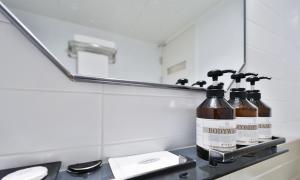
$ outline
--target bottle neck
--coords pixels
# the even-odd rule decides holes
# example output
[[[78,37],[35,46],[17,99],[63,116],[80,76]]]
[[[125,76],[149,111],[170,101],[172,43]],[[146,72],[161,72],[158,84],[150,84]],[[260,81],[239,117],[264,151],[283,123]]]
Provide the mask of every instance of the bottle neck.
[[[218,86],[219,82],[217,81],[213,81],[212,85],[214,86]]]
[[[220,89],[208,89],[206,93],[208,99],[209,98],[224,98],[224,90]]]
[[[231,91],[230,94],[230,99],[236,99],[237,98],[245,100],[247,97],[247,93],[244,91]]]
[[[252,91],[247,91],[247,99],[249,100],[253,100],[257,101],[261,100],[261,93],[257,90],[250,90]]]

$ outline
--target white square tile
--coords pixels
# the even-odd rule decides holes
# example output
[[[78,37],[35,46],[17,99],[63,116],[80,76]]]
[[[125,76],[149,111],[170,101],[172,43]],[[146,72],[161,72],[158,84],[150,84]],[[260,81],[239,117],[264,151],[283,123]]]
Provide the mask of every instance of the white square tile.
[[[101,96],[90,94],[51,92],[25,91],[10,91],[0,90],[0,107],[1,111],[0,116],[1,121],[0,132],[1,145],[0,154],[2,155],[20,153],[42,151],[56,149],[81,147],[84,146],[93,146],[101,144]]]
[[[145,96],[112,95],[105,94],[103,98],[104,105],[103,110],[104,143],[106,144],[126,142],[146,139],[159,138],[187,134],[195,135],[195,122],[196,106],[194,98],[159,97]]]
[[[285,50],[286,51],[284,44],[286,40],[282,37],[272,33],[266,29],[258,25],[251,21],[247,21],[246,23],[247,29],[246,40],[247,38],[247,45],[264,51],[270,53],[274,56],[276,56],[282,59],[284,58],[286,54]]]
[[[258,25],[263,27],[267,29],[269,31],[276,34],[276,35],[283,36],[283,17],[272,9],[264,4],[261,0],[250,0],[252,1],[247,1],[247,19],[252,21]]]
[[[284,10],[285,4],[285,0],[259,0],[263,3],[268,7],[280,14],[283,14],[285,9]]]
[[[205,95],[205,91],[196,91],[176,89],[158,88],[145,87],[131,86],[111,85],[109,85],[105,84],[103,90],[104,94],[111,94],[128,95],[133,96],[131,95],[138,96],[136,95],[143,96],[148,96],[167,97],[191,97]]]

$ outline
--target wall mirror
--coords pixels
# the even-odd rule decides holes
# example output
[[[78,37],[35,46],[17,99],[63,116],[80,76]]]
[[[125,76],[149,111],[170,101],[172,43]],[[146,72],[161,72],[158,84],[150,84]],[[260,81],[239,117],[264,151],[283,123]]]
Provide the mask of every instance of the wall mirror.
[[[207,71],[214,69],[233,69],[239,71],[243,66],[245,62],[245,0],[107,0],[1,0],[4,5],[32,34],[43,46],[39,47],[46,49],[49,55],[73,75],[75,80],[114,83],[155,86],[160,87],[185,88],[192,89],[191,85],[197,81],[206,80],[209,85],[212,81],[206,77]],[[226,90],[232,81],[227,75],[219,79],[225,83]],[[179,78],[185,78],[189,81],[184,87],[175,84]]]

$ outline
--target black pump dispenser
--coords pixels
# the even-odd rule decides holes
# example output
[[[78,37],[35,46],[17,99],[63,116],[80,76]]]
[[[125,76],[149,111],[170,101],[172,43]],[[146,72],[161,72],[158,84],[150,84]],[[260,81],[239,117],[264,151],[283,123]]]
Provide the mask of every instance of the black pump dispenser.
[[[198,156],[206,160],[210,159],[209,158],[209,150],[212,149],[223,151],[230,151],[236,149],[236,130],[235,115],[233,107],[225,100],[223,87],[225,83],[219,83],[217,78],[225,73],[236,73],[232,70],[213,70],[208,72],[207,76],[213,78],[213,84],[207,88],[207,98],[198,106],[197,111],[196,128],[197,152]]]
[[[195,83],[191,85],[194,86],[200,86],[201,88],[208,82],[204,81],[198,81]]]
[[[207,90],[207,97],[224,97],[224,91],[223,89],[224,83],[219,83],[217,79],[225,73],[234,73],[237,71],[231,70],[212,70],[207,73],[207,76],[212,78],[213,82],[213,84],[208,87]]]
[[[245,80],[248,82],[250,82],[251,88],[251,90],[248,90],[247,93],[247,99],[248,99],[251,100],[249,99],[260,100],[261,98],[261,94],[259,90],[255,90],[255,83],[261,80],[262,79],[272,80],[271,79],[270,77],[266,77],[262,76],[263,77],[250,77]]]
[[[245,88],[241,88],[240,85],[241,79],[243,79],[247,77],[248,76],[256,76],[259,74],[251,73],[237,73],[232,75],[231,76],[231,80],[232,78],[235,82],[236,83],[236,87],[231,89],[230,95],[230,99],[239,98],[246,99],[247,95],[246,90],[245,92]]]
[[[213,81],[213,85],[218,85],[218,77],[223,75],[225,73],[236,73],[236,71],[234,70],[212,70],[208,72],[207,75],[208,77],[212,77]]]
[[[251,73],[239,73],[231,75],[231,79],[235,80],[236,84],[236,88],[232,88],[230,94],[230,98],[227,102],[232,105],[235,109],[235,113],[237,122],[237,145],[240,146],[252,145],[257,143],[258,141],[258,130],[257,132],[258,126],[256,120],[258,110],[257,109],[251,102],[246,99],[247,95],[245,88],[241,88],[240,85],[241,79],[245,78],[248,76],[257,76],[257,74]]]
[[[183,86],[189,82],[188,79],[184,78],[182,79],[178,79],[176,83],[176,86],[178,84],[183,85]]]
[[[271,108],[261,101],[261,94],[259,90],[255,90],[255,83],[263,79],[271,80],[271,78],[267,77],[251,77],[246,79],[247,82],[250,82],[251,86],[251,90],[247,91],[247,99],[258,108],[258,115],[257,119],[258,129],[258,136],[261,142],[262,141],[267,141],[271,139],[272,139],[272,133]]]

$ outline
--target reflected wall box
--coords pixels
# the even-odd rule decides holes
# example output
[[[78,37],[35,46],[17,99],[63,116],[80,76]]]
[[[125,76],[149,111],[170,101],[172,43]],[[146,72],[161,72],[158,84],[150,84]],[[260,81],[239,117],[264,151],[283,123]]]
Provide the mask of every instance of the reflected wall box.
[[[259,90],[255,90],[255,82],[260,80],[262,79],[266,79],[270,80],[272,78],[264,77],[254,77],[250,78],[247,78],[246,81],[251,83],[251,90],[247,91],[247,99],[256,106],[257,106],[258,110],[258,115],[257,119],[258,127],[258,134],[259,140],[263,141],[266,140],[270,140],[272,137],[272,132],[271,115],[271,108],[261,101],[261,94]]]
[[[108,55],[91,52],[83,51],[79,51],[77,57],[77,73],[78,75],[94,77],[103,78],[108,78],[109,76],[109,64],[110,60]],[[115,43],[113,42],[108,41],[96,38],[83,35],[74,35],[74,40],[80,42],[93,44],[98,45],[105,48],[110,48],[115,49]]]
[[[208,160],[209,154],[209,149],[215,149],[221,151],[230,151],[236,148],[236,129],[235,113],[233,108],[224,98],[223,83],[218,83],[218,77],[223,75],[225,73],[235,73],[235,71],[229,70],[223,70],[225,71],[217,70],[212,71],[208,72],[208,77],[213,77],[213,85],[209,86],[207,90],[207,97],[201,105],[197,109],[196,130],[197,152],[198,156],[203,159]]]
[[[232,74],[231,79],[235,80],[236,84],[236,88],[232,88],[230,94],[230,98],[228,101],[235,109],[237,124],[237,145],[245,146],[246,145],[253,145],[258,143],[258,128],[256,120],[257,116],[257,110],[256,106],[251,103],[247,99],[247,94],[245,88],[240,88],[240,81],[247,76],[248,76],[252,75],[257,76],[257,74],[249,73],[240,73],[236,74]]]

